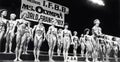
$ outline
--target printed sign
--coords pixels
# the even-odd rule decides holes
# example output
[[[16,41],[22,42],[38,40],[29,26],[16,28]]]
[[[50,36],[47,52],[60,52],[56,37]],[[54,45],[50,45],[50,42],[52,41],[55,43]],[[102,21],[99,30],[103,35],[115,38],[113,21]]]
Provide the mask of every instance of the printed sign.
[[[56,26],[63,27],[64,26],[65,14],[68,14],[69,13],[69,9],[66,7],[52,2],[45,0],[21,0],[21,9],[20,18],[23,13],[21,12],[26,11],[28,14],[26,18],[27,20],[34,21],[38,22],[39,19],[42,19],[43,23],[47,24],[51,24],[53,20],[56,20],[57,24],[56,22]]]

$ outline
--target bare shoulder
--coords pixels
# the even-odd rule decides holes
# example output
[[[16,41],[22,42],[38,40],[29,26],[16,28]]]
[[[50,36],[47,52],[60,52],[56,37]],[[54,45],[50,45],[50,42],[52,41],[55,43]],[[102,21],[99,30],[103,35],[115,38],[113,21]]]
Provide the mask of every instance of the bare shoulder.
[[[3,22],[6,23],[10,20],[7,19],[3,19]]]
[[[72,31],[68,30],[69,33],[72,33],[70,32]]]
[[[52,26],[49,26],[49,28],[52,28]]]
[[[94,27],[93,25],[92,29],[96,29],[95,25]]]
[[[54,29],[57,30],[57,28]]]
[[[17,24],[17,21],[13,21],[14,24]]]
[[[38,25],[34,25],[34,28],[38,27],[36,26]]]
[[[20,20],[21,19],[16,19],[16,22],[19,22]]]

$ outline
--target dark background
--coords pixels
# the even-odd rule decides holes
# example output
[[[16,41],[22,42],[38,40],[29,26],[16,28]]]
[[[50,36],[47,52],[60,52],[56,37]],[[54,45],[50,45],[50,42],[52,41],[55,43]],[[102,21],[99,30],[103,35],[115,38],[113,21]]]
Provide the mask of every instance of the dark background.
[[[119,0],[104,0],[105,4],[105,6],[104,7],[98,6],[93,5],[95,4],[89,4],[89,2],[86,2],[89,0],[48,0],[54,2],[67,7],[69,8],[69,13],[70,14],[66,15],[65,22],[67,22],[69,25],[69,29],[73,31],[72,32],[75,30],[78,31],[78,35],[79,37],[82,32],[83,34],[83,30],[86,28],[87,28],[91,29],[93,26],[93,20],[97,18],[98,19],[100,19],[101,23],[102,32],[106,34],[115,36],[120,37],[120,18],[119,20],[120,15],[119,15],[120,13]],[[5,18],[9,19],[9,17],[10,13],[14,13],[17,14],[17,18],[19,18],[20,7],[21,1],[22,0],[0,0],[0,8],[3,9],[7,9],[8,11],[8,16]],[[42,44],[44,45],[40,48],[43,50],[48,50],[48,48],[47,41],[46,41]],[[33,43],[32,41],[29,45],[29,49],[33,49]],[[33,21],[31,26],[32,26],[37,23],[34,22]],[[48,27],[47,25],[44,26]],[[14,41],[13,43],[15,43]],[[46,29],[47,31],[47,28]],[[14,45],[15,47],[15,44]],[[44,48],[45,47],[47,48]]]

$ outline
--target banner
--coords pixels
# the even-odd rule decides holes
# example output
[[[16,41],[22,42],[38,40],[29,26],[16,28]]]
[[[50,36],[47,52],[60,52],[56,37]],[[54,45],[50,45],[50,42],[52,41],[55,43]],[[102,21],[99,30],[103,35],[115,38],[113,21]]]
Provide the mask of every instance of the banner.
[[[52,20],[56,20],[57,23],[54,25],[61,27],[65,26],[64,25],[65,18],[65,14],[68,14],[69,13],[69,9],[66,7],[52,2],[45,0],[21,0],[21,7],[20,18],[23,13],[21,12],[26,11],[28,14],[26,18],[28,20],[38,22],[39,19],[42,19],[43,23],[47,24],[51,24]]]

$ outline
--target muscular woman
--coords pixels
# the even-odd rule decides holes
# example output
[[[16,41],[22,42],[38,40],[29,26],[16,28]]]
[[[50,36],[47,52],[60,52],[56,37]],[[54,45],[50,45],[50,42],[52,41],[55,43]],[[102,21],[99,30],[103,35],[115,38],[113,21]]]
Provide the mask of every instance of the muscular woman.
[[[92,29],[92,35],[95,41],[94,43],[93,41],[94,50],[93,55],[95,55],[96,53],[96,57],[94,57],[94,59],[99,57],[97,55],[98,55],[98,51],[100,46],[99,45],[99,39],[102,35],[102,30],[100,26],[99,28],[100,23],[99,19],[95,19],[94,21],[94,25]],[[96,49],[96,50],[95,51],[95,49]]]
[[[77,31],[74,31],[74,33],[72,37],[74,47],[73,52],[75,57],[77,55],[77,51],[78,41]]]
[[[43,24],[42,25],[42,20],[39,20],[39,21],[38,25],[35,25],[32,31],[32,34],[35,30],[34,43],[34,52],[33,50],[35,60],[33,61],[39,61],[40,48],[42,44],[43,41],[45,41],[45,28]]]
[[[86,62],[89,62],[88,58],[90,54],[92,56],[93,49],[92,38],[89,34],[89,30],[90,31],[87,27],[84,31],[84,35],[86,48]]]
[[[25,20],[25,18],[27,15],[26,11],[22,16],[21,19],[15,21],[17,21],[17,27],[16,38],[16,42],[17,46],[16,44],[16,49],[15,53],[16,57],[14,61],[22,61],[20,58],[21,54],[23,49],[22,50],[26,37],[26,33],[25,35],[26,31],[27,33],[28,21]]]
[[[28,26],[26,30],[27,30],[26,35],[26,39],[25,43],[23,47],[23,54],[29,54],[27,53],[29,41],[32,39],[32,28],[30,27],[30,23],[28,23]]]
[[[57,40],[58,42],[57,43],[58,45],[57,48],[58,46],[57,51],[59,57],[61,53],[61,49],[63,45],[63,40],[62,33],[62,29],[59,29],[57,35]]]
[[[100,54],[100,56],[103,62],[104,62],[104,60],[106,53],[106,44],[107,40],[104,38],[99,38],[99,44],[100,48],[99,46],[100,50],[99,48]]]
[[[5,28],[7,21],[7,19],[5,18],[7,15],[7,10],[4,9],[0,11],[0,51],[1,49],[1,42],[5,32]]]
[[[16,15],[12,13],[10,16],[10,19],[7,24],[7,30],[5,35],[6,39],[6,45],[4,53],[7,53],[8,47],[9,49],[9,53],[12,53],[11,48],[12,50],[12,39],[13,39],[15,35],[14,31],[17,23],[16,24],[16,20],[15,22]]]
[[[100,23],[99,19],[95,19],[94,22],[95,25],[93,26],[92,31],[92,35],[93,35],[95,40],[97,44],[96,43],[96,48],[99,44],[99,40],[98,37],[99,39],[102,35],[102,29],[99,27]]]
[[[53,56],[54,50],[56,44],[57,38],[57,28],[55,28],[55,25],[56,21],[54,21],[56,20],[52,21],[52,27],[51,25],[48,29],[47,35],[49,48],[49,53],[48,51],[49,55],[49,60],[50,62],[54,62],[53,58],[52,60]]]
[[[79,41],[81,48],[81,57],[85,57],[84,56],[85,44],[85,39],[83,34],[82,33]]]
[[[63,44],[63,53],[64,61],[67,59],[69,47],[70,47],[71,42],[73,42],[72,39],[72,35],[70,30],[68,30],[68,24],[65,24],[64,29],[62,32],[63,34],[63,41],[64,39]]]

